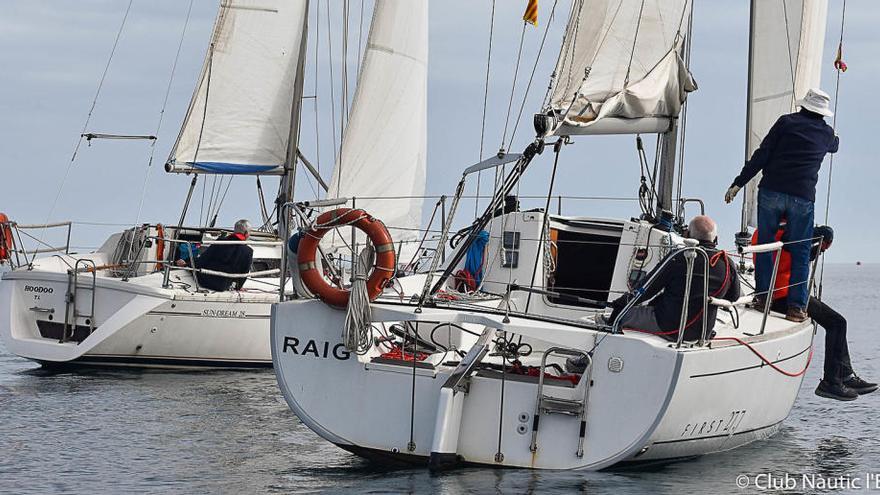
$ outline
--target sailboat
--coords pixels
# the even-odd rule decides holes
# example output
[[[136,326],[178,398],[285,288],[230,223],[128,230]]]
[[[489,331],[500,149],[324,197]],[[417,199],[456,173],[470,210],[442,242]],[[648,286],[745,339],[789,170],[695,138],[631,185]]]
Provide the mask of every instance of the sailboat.
[[[279,386],[292,411],[318,435],[343,449],[382,462],[415,464],[442,471],[463,464],[520,468],[596,470],[618,465],[669,461],[733,449],[773,435],[788,416],[812,356],[814,324],[790,322],[766,306],[755,307],[749,294],[734,302],[715,300],[690,268],[687,279],[703,288],[702,315],[711,303],[719,308],[713,336],[704,325],[699,339],[670,341],[655,335],[621,329],[620,318],[608,322],[606,306],[616,295],[650,287],[673,254],[693,259],[706,253],[680,233],[681,210],[673,200],[677,130],[687,94],[697,88],[687,66],[692,2],[688,0],[573,1],[546,104],[535,116],[535,138],[522,153],[501,153],[464,171],[461,185],[478,171],[495,168],[503,175],[485,212],[474,221],[445,265],[436,258],[433,266],[443,274],[428,274],[420,291],[403,298],[380,296],[371,304],[371,332],[356,347],[340,339],[346,313],[317,300],[302,299],[273,304],[271,344]],[[544,210],[519,211],[502,207],[529,164],[552,152],[555,161],[581,135],[656,133],[660,151],[659,187],[640,217],[622,220],[549,214],[550,192]],[[748,152],[778,115],[793,110],[795,92],[817,84],[827,4],[823,1],[752,1],[749,89]],[[752,246],[740,242],[730,264],[745,285],[753,286],[753,252],[778,252],[783,243]],[[475,261],[483,279],[466,290],[455,274],[471,265]],[[468,253],[480,237],[486,242],[482,258]],[[583,369],[565,367],[568,357],[586,363]],[[640,299],[635,296],[623,310],[623,315]]]
[[[319,182],[324,182],[298,148],[308,32],[308,0],[224,0],[220,5],[204,64],[181,129],[165,166],[167,172],[192,176],[190,188],[178,224],[144,224],[112,235],[97,251],[78,255],[61,249],[26,250],[22,240],[28,228],[51,229],[53,225],[27,226],[0,216],[0,259],[13,265],[0,281],[0,337],[10,352],[46,365],[100,365],[182,367],[266,367],[272,365],[269,337],[270,304],[295,295],[284,268],[287,236],[300,223],[293,213],[293,183],[297,167],[307,166]],[[387,224],[399,243],[418,236],[426,161],[427,10],[400,8],[376,12],[368,42],[370,49],[358,78],[359,83],[339,160],[333,172],[333,199],[342,194],[394,222]],[[281,176],[276,212],[277,231],[270,220],[246,241],[224,240],[230,229],[183,225],[197,179],[216,175]],[[199,245],[245,243],[254,250],[254,262],[241,291],[214,292],[200,289],[191,260],[184,268],[174,264]],[[386,99],[408,110],[392,115],[382,108]],[[405,202],[380,201],[386,196],[419,197]],[[299,211],[319,208],[313,200]],[[211,272],[219,277],[237,275]]]

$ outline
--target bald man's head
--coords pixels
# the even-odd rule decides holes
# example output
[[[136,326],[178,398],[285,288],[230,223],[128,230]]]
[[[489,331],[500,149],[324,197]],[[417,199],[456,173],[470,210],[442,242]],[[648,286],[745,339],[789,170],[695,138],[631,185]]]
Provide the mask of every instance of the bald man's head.
[[[704,215],[700,215],[695,217],[690,221],[688,229],[689,231],[689,237],[700,241],[715,242],[717,238],[717,227],[715,222],[709,217]]]

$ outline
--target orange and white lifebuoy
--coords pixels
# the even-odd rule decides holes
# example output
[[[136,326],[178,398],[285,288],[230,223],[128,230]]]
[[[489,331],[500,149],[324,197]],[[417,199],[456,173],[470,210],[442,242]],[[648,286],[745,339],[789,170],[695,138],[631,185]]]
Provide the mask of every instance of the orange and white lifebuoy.
[[[0,213],[0,264],[2,264],[9,260],[13,250],[13,236],[7,215]]]
[[[161,271],[164,267],[164,249],[165,245],[164,234],[164,228],[162,224],[157,224],[156,229],[157,234],[156,237],[156,255],[155,259],[157,260],[156,267],[156,271]]]
[[[341,309],[348,305],[350,291],[331,286],[319,270],[316,261],[316,255],[319,242],[327,232],[337,227],[352,226],[364,232],[369,238],[375,249],[375,262],[372,272],[366,282],[367,293],[371,302],[380,295],[395,272],[396,258],[393,241],[384,224],[379,220],[374,218],[361,209],[340,208],[321,214],[317,219],[313,228],[305,233],[300,241],[298,252],[298,264],[301,280],[309,290],[327,304]]]

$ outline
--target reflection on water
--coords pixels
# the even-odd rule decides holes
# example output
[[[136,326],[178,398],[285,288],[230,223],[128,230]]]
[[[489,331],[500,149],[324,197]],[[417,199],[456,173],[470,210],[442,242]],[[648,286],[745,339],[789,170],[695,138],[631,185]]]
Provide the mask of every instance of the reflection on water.
[[[82,371],[47,371],[0,350],[0,492],[21,493],[73,492],[250,493],[258,492],[473,493],[550,493],[565,492],[629,494],[740,493],[734,482],[739,474],[775,473],[864,476],[865,472],[880,472],[880,428],[876,423],[880,392],[851,403],[832,402],[812,395],[822,369],[821,334],[817,353],[792,414],[775,437],[734,451],[649,469],[605,472],[546,472],[468,468],[433,476],[423,469],[386,470],[368,463],[321,440],[295,418],[279,395],[273,372],[183,372],[116,370]],[[834,266],[826,270],[826,299],[849,318],[851,349],[856,370],[869,379],[880,379],[880,337],[875,332],[875,322],[880,320],[880,298],[875,291],[880,267]]]

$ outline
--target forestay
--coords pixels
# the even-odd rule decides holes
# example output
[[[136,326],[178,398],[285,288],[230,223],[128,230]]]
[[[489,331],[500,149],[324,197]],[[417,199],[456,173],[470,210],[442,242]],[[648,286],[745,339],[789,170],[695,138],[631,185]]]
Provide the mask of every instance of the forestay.
[[[752,25],[750,43],[749,90],[746,153],[747,158],[752,155],[776,120],[782,115],[794,111],[797,99],[802,98],[811,87],[819,87],[821,78],[822,55],[826,26],[828,0],[752,0]],[[743,215],[743,227],[757,227],[757,185],[762,175],[758,174],[745,188]]]
[[[166,171],[233,174],[282,174],[288,157],[292,131],[296,126],[291,122],[294,106],[300,104],[300,95],[295,94],[295,83],[307,19],[307,0],[223,0],[216,20],[210,45],[201,74],[180,133],[166,165]]]
[[[689,27],[691,0],[574,0],[556,68],[549,102],[550,110],[557,117],[559,125],[552,132],[557,135],[577,134],[663,132],[669,128],[671,119],[678,115],[687,93],[697,88],[681,56],[681,48]]]
[[[428,2],[407,0],[377,0],[351,111],[345,131],[339,158],[334,168],[328,191],[329,197],[356,197],[356,207],[364,209],[385,223],[395,241],[416,240],[421,220],[421,214],[426,172],[428,17]],[[335,246],[342,246],[342,240],[336,235],[332,241]]]

